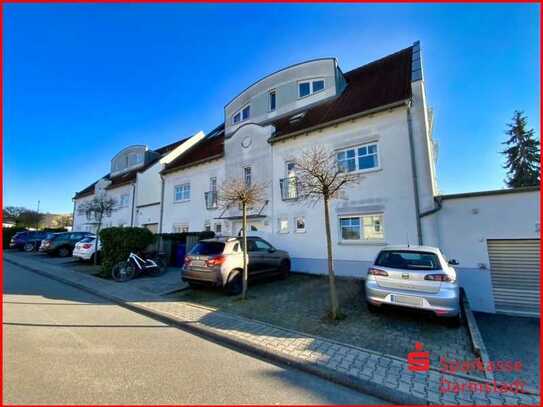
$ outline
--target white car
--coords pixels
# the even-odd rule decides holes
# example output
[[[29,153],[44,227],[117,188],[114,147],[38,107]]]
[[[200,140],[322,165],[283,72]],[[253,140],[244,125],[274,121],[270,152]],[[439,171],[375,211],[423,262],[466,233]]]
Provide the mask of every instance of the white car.
[[[81,260],[90,261],[94,261],[94,257],[96,249],[96,236],[90,236],[84,238],[74,245],[75,247],[73,251],[72,256],[77,258]],[[99,242],[98,247],[98,255],[100,255],[101,248],[101,242]]]

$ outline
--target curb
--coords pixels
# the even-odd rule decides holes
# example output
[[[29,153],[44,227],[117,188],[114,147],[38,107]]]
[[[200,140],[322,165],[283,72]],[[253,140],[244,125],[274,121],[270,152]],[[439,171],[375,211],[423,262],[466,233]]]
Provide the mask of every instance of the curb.
[[[306,362],[289,355],[276,353],[261,345],[246,341],[241,338],[234,338],[226,334],[222,334],[204,326],[194,325],[192,321],[185,321],[174,315],[144,305],[127,302],[126,300],[57,275],[49,271],[44,271],[12,259],[8,259],[4,256],[5,261],[45,277],[74,287],[110,301],[125,308],[161,322],[181,329],[217,343],[278,364],[291,366],[327,380],[379,398],[393,403],[407,405],[426,405],[431,403],[426,398],[405,392],[401,392],[380,383],[353,376],[312,362]],[[471,337],[472,329],[469,324],[474,323],[472,344],[475,352],[482,350],[486,356],[486,361],[489,360],[474,317],[469,307],[469,302],[464,305],[468,322],[468,329]],[[461,374],[453,374],[458,378],[490,383],[493,379],[476,378]],[[527,395],[540,395],[536,390],[523,392]],[[161,298],[157,295],[149,295],[142,292],[149,298]],[[359,349],[367,352],[376,353],[370,350]],[[380,355],[386,357],[389,355]]]

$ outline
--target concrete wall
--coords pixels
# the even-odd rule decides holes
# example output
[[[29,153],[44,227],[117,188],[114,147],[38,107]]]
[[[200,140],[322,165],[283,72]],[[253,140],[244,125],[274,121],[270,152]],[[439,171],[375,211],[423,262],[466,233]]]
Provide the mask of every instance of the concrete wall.
[[[441,210],[434,215],[437,221],[439,232],[440,247],[446,256],[458,260],[460,264],[456,267],[461,285],[465,288],[472,306],[475,310],[487,312],[495,312],[492,291],[492,287],[487,246],[487,239],[539,238],[539,190],[529,192],[511,193],[451,199],[445,199]]]

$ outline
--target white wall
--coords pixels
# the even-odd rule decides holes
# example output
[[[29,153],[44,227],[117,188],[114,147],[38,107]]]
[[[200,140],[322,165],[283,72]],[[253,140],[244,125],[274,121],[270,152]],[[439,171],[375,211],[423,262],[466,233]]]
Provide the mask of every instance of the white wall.
[[[224,159],[220,159],[194,166],[164,175],[164,197],[162,231],[164,233],[173,233],[175,224],[187,224],[190,231],[201,231],[205,229],[205,226],[208,221],[212,228],[216,222],[221,222],[213,218],[220,216],[222,210],[218,209],[207,210],[205,202],[204,193],[209,191],[209,179],[214,176],[217,177],[218,186],[224,179]],[[191,186],[191,196],[190,201],[184,202],[174,202],[174,189],[176,185],[183,184],[189,182]]]
[[[331,223],[337,274],[361,277],[366,277],[368,266],[382,247],[386,244],[416,243],[417,235],[412,176],[409,151],[406,109],[404,107],[347,122],[302,136],[273,144],[273,243],[280,248],[288,250],[293,260],[293,268],[298,271],[315,272],[321,273],[326,272],[326,256],[324,214],[322,205],[308,206],[297,201],[291,202],[281,200],[279,179],[286,176],[285,162],[297,156],[305,149],[317,145],[324,145],[332,150],[374,141],[378,142],[380,170],[364,173],[359,184],[350,188],[343,199],[333,201],[331,207]],[[360,214],[382,212],[384,216],[384,226],[385,242],[381,243],[360,242],[347,244],[339,242],[338,214]],[[294,233],[294,216],[305,216],[306,233]],[[279,234],[278,221],[279,217],[289,217],[289,234]]]
[[[511,193],[451,199],[444,199],[442,209],[433,216],[437,219],[439,232],[440,246],[446,256],[458,260],[460,264],[456,267],[459,277],[459,282],[465,288],[472,306],[476,310],[487,312],[495,312],[493,300],[487,244],[487,239],[539,238],[539,190],[529,192]]]

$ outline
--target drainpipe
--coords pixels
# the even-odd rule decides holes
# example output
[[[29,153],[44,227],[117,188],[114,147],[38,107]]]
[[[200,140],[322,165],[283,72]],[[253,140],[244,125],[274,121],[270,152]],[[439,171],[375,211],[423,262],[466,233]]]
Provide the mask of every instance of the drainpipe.
[[[413,135],[412,120],[410,102],[407,106],[407,118],[409,141],[410,154],[412,171],[413,188],[414,192],[415,206],[416,216],[417,236],[418,244],[422,245],[423,241],[422,232],[419,195],[418,182],[414,144]]]
[[[165,183],[164,178],[162,174],[160,174],[161,182],[161,196],[160,205],[159,230],[159,234],[163,234],[163,221],[164,203],[164,199]]]
[[[72,231],[74,231],[75,221],[76,202],[76,199],[74,198],[72,198],[73,203],[73,207],[72,224]]]
[[[136,197],[135,198],[136,189],[136,185],[134,182],[133,187],[132,202],[131,219],[131,227],[135,226],[134,225],[134,213]]]

